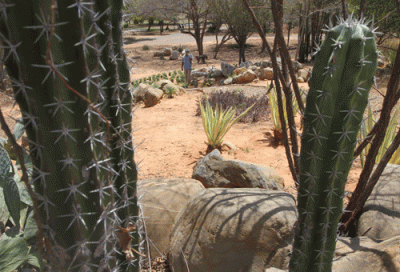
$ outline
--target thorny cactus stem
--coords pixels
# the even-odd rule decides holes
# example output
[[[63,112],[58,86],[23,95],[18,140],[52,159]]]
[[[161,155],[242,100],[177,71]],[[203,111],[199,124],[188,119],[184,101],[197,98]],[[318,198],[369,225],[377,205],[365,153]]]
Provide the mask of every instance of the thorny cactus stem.
[[[13,85],[15,98],[20,108],[30,144],[30,153],[34,167],[30,183],[34,188],[35,194],[31,196],[36,201],[39,212],[36,216],[37,222],[44,231],[39,236],[39,245],[44,245],[42,252],[51,271],[107,271],[118,267],[122,270],[137,271],[137,260],[130,250],[130,244],[137,248],[138,232],[132,234],[132,244],[126,236],[116,234],[118,229],[127,228],[129,223],[137,220],[138,210],[135,197],[137,174],[133,156],[132,131],[131,125],[132,113],[129,72],[122,46],[122,0],[0,0],[0,41],[4,57],[1,64],[6,66]],[[125,243],[125,248],[117,247]]]
[[[325,40],[316,56],[309,91],[304,119],[304,127],[300,159],[300,183],[298,195],[298,205],[299,219],[290,266],[290,271],[331,271],[332,264],[336,243],[338,223],[342,212],[344,189],[348,174],[352,164],[354,149],[356,144],[358,132],[368,100],[368,93],[374,81],[374,76],[377,65],[377,50],[374,37],[375,30],[371,29],[362,22],[351,18],[328,30]]]

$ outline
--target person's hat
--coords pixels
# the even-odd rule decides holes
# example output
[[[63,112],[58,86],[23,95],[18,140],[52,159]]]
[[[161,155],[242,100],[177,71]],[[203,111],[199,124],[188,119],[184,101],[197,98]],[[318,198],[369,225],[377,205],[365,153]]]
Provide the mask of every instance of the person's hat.
[[[188,49],[186,49],[185,52],[188,53],[191,51]]]

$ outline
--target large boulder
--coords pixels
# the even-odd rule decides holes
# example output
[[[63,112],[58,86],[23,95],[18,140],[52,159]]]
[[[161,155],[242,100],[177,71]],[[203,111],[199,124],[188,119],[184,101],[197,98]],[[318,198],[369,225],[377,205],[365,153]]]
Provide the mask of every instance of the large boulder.
[[[147,237],[150,242],[149,246],[152,259],[162,255],[160,254],[169,250],[169,237],[174,220],[177,215],[191,197],[197,194],[199,191],[204,189],[204,187],[199,181],[186,178],[175,178],[171,179],[153,178],[155,179],[140,180],[138,183],[138,195],[140,199],[139,203],[144,220]]]
[[[174,272],[188,271],[199,272],[262,271],[268,267],[285,268],[288,262],[293,240],[293,226],[297,220],[295,200],[293,196],[284,192],[275,192],[254,188],[213,188],[200,191],[197,195],[190,200],[177,216],[171,233],[170,248],[170,264]]]
[[[267,68],[260,68],[260,72],[259,77],[260,80],[273,80],[274,78],[274,76],[273,69],[269,67]]]
[[[400,236],[397,236],[390,239],[374,245],[370,242],[366,245],[362,244],[357,246],[356,250],[342,256],[338,256],[333,263],[333,271],[344,272],[352,272],[356,271],[369,272],[391,272],[400,271]]]
[[[234,78],[236,78],[236,84],[244,84],[252,82],[257,76],[252,70],[248,69],[244,72],[245,73],[240,74]]]
[[[145,107],[150,107],[154,106],[160,102],[163,97],[164,92],[162,90],[149,86],[146,90],[144,94],[144,98],[143,100]]]
[[[224,77],[227,77],[233,74],[233,72],[236,68],[233,66],[227,63],[223,62],[221,62],[221,67],[222,75],[223,73]]]
[[[219,150],[215,149],[196,163],[193,170],[192,178],[200,181],[207,188],[213,187],[234,188],[262,188],[272,190],[281,190],[284,186],[283,178],[278,175],[273,168],[236,160],[225,160],[222,156]]]
[[[395,236],[400,236],[400,188],[399,184],[400,178],[400,165],[388,164],[382,174],[365,204],[358,222],[358,227],[357,231],[358,235],[363,235],[363,233],[367,232],[365,235],[373,239],[385,240]]]
[[[172,51],[172,52],[170,56],[170,60],[178,60],[180,57],[180,52],[176,50]]]

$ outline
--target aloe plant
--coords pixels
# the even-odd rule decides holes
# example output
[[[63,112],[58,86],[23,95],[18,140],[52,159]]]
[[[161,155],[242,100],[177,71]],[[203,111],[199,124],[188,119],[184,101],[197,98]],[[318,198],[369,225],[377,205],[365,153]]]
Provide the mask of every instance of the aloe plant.
[[[310,86],[304,118],[304,126],[300,159],[300,180],[298,196],[298,207],[299,217],[295,237],[294,247],[290,264],[290,271],[331,271],[332,264],[336,243],[338,222],[342,212],[344,189],[348,174],[352,164],[354,150],[364,111],[368,101],[368,93],[374,81],[374,76],[377,65],[377,50],[374,37],[374,31],[360,21],[351,18],[332,28],[328,28],[325,40],[316,56]]]
[[[207,151],[211,151],[214,149],[221,149],[223,142],[223,138],[227,133],[232,126],[241,118],[250,111],[254,104],[252,105],[235,118],[236,111],[236,107],[230,107],[224,110],[218,105],[213,109],[209,102],[206,97],[206,103],[204,107],[200,100],[199,102],[200,110],[204,129],[206,133],[207,137],[207,145],[208,143]]]
[[[34,169],[27,186],[32,198],[38,230],[38,247],[49,269],[53,271],[99,271],[111,269],[137,270],[137,254],[130,249],[138,247],[138,230],[132,232],[132,237],[122,235],[130,223],[136,224],[138,210],[135,194],[137,174],[133,154],[131,120],[131,99],[129,71],[122,45],[122,32],[121,25],[123,0],[85,0],[38,0],[13,1],[0,1],[0,34],[1,48],[4,52],[2,62],[6,67],[12,82],[15,98],[21,110],[24,125],[29,141],[29,149]]]

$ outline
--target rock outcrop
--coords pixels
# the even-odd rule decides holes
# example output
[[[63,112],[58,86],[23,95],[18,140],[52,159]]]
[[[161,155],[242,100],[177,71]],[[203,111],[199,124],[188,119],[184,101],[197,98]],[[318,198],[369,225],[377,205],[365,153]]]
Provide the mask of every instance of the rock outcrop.
[[[293,196],[284,192],[275,192],[254,188],[241,188],[233,189],[213,188],[203,190],[190,200],[177,216],[171,233],[170,248],[170,264],[174,272],[188,271],[195,272],[262,271],[269,267],[285,268],[289,260],[288,254],[290,253],[293,239],[293,225],[297,219],[295,201]]]

